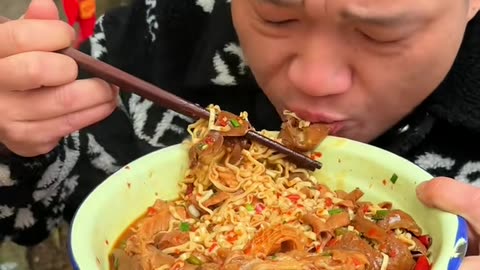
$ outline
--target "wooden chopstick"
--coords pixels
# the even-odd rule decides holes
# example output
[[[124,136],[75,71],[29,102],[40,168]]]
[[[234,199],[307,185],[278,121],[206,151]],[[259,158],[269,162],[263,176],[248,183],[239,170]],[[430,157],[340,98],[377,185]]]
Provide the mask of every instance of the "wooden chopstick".
[[[70,47],[57,52],[73,58],[79,67],[93,75],[119,87],[123,91],[134,93],[160,105],[184,115],[194,118],[198,118],[209,119],[209,112],[205,109],[141,79],[103,62],[73,48]],[[313,171],[322,167],[321,163],[288,148],[283,145],[252,130],[245,134],[246,138],[264,145],[286,155],[289,160],[298,166]],[[9,21],[7,18],[0,16],[0,24]]]

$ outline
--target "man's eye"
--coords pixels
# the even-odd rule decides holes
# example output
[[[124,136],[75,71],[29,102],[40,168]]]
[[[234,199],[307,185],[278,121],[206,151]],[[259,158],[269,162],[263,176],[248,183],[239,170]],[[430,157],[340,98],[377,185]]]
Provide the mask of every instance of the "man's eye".
[[[377,44],[391,44],[400,41],[400,39],[398,38],[384,37],[374,36],[365,32],[359,31],[358,31],[363,38],[368,41]]]
[[[296,22],[297,21],[296,19],[280,20],[270,20],[264,19],[264,22],[267,24],[275,26],[285,26]]]

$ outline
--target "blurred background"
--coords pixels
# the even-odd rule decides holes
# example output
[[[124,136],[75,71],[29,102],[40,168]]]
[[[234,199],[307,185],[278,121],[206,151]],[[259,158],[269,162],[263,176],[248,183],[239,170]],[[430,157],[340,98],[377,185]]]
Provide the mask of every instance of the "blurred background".
[[[67,255],[67,243],[68,225],[64,224],[61,228],[53,233],[50,238],[37,246],[27,248],[18,246],[10,242],[0,244],[0,270],[69,270],[71,269]],[[23,14],[31,0],[0,0],[0,15],[13,19],[18,18]],[[128,4],[129,0],[96,0],[97,10],[97,17],[102,14],[108,9],[116,6]],[[61,0],[55,0],[60,10],[61,19],[66,20]]]

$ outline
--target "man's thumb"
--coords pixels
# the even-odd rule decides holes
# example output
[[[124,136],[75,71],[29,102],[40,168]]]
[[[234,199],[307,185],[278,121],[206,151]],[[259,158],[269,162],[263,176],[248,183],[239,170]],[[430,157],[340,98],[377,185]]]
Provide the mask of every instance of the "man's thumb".
[[[32,0],[26,12],[23,17],[25,19],[33,19],[54,20],[58,20],[59,18],[59,14],[58,9],[56,5],[53,0]]]
[[[439,177],[430,181],[423,183],[417,187],[417,196],[425,205],[462,216],[470,223],[475,232],[480,232],[480,189],[472,185],[448,178],[443,177]]]
[[[469,256],[464,259],[460,268],[462,270],[475,270],[479,269],[480,263],[480,257],[478,256]]]

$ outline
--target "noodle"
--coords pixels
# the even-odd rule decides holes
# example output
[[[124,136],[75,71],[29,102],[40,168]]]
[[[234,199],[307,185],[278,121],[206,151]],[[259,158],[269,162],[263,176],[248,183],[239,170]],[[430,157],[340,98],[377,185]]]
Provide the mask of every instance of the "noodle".
[[[407,214],[398,210],[390,211],[391,204],[379,205],[357,200],[364,194],[357,190],[347,193],[343,191],[333,191],[316,183],[316,179],[307,171],[284,159],[284,155],[255,142],[244,143],[237,137],[222,136],[222,132],[229,132],[248,121],[246,113],[231,120],[225,116],[221,119],[214,117],[221,112],[218,106],[210,106],[210,119],[197,121],[187,128],[191,138],[188,142],[191,165],[180,185],[181,191],[179,199],[169,202],[158,201],[151,211],[140,222],[160,222],[165,230],[161,230],[154,226],[143,226],[133,225],[133,236],[125,239],[128,247],[117,252],[114,259],[121,261],[120,267],[130,262],[130,269],[347,269],[376,269],[380,270],[409,269],[415,265],[414,255],[428,256],[428,246],[420,247],[421,230]],[[309,127],[312,123],[300,120],[297,128],[304,129]],[[163,264],[154,264],[155,256],[164,256]],[[390,213],[398,215],[391,217],[403,224],[389,224]],[[261,132],[280,143],[284,137],[273,137],[271,133]],[[129,246],[141,246],[144,253],[140,254]],[[230,126],[217,125],[222,121],[232,121]],[[153,247],[158,253],[153,252],[147,247]],[[134,240],[142,242],[133,245]],[[296,117],[291,113],[287,113],[291,117]],[[165,206],[168,211],[162,211]]]

